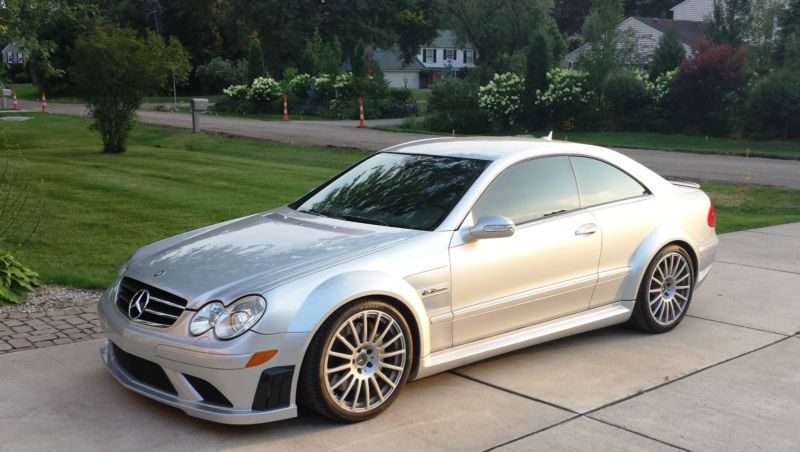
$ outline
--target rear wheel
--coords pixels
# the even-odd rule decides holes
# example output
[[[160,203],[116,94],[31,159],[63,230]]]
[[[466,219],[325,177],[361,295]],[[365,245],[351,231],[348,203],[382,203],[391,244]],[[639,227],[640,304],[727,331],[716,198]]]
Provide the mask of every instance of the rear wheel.
[[[346,422],[359,422],[376,416],[394,402],[408,377],[413,357],[413,345],[408,324],[398,310],[382,300],[362,300],[341,309],[326,321],[314,337],[304,360],[299,387],[301,402],[314,411],[336,420]]]
[[[649,266],[642,281],[630,323],[644,331],[652,333],[661,333],[669,331],[679,324],[688,310],[692,296],[695,277],[691,258],[684,249],[676,245],[670,245],[661,250],[655,257]]]

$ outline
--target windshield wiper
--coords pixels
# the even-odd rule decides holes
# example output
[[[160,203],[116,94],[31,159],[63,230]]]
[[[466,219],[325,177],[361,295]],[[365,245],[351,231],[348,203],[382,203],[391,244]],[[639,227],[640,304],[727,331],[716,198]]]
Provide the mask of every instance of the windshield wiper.
[[[342,215],[338,216],[332,216],[333,218],[337,218],[346,220],[351,221],[363,223],[379,225],[387,226],[389,225],[385,222],[377,219],[373,219],[359,216],[351,215]]]

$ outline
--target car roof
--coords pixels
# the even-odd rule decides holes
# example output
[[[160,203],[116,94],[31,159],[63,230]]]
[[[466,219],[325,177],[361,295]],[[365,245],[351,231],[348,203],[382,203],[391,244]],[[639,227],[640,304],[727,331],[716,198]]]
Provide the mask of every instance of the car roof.
[[[386,149],[382,152],[403,153],[449,157],[467,158],[492,161],[515,156],[528,158],[539,155],[563,154],[576,152],[582,154],[594,154],[598,157],[607,157],[612,151],[598,147],[561,141],[552,141],[540,138],[528,137],[485,137],[453,138],[447,137],[418,140],[398,145]]]
[[[671,184],[653,171],[621,153],[602,147],[563,141],[553,141],[546,139],[530,137],[475,137],[467,138],[447,137],[419,140],[394,146],[381,151],[384,152],[477,159],[495,162],[492,166],[506,167],[520,161],[532,158],[555,155],[577,155],[600,159],[621,169],[634,177],[642,183],[652,192],[658,192],[674,188]]]

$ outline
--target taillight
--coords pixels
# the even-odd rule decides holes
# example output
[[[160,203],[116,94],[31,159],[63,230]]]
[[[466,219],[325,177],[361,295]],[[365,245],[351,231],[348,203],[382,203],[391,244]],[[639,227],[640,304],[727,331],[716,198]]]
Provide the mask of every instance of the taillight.
[[[716,222],[715,209],[713,201],[710,201],[710,204],[707,217],[707,222],[708,226],[714,228]]]

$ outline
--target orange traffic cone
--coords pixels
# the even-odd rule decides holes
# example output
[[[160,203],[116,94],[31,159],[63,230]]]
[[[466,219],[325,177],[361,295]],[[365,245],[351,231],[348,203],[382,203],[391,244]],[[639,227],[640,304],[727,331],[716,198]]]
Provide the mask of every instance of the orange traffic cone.
[[[283,100],[283,121],[288,121],[288,112],[287,101],[287,97],[288,96],[284,95]]]
[[[14,111],[19,110],[19,103],[16,96],[16,91],[14,91],[12,92],[13,100],[12,107]]]
[[[42,89],[41,94],[42,108],[42,112],[45,113],[47,112],[47,108],[46,97],[45,93]]]
[[[364,128],[365,126],[365,117],[364,112],[363,101],[361,97],[358,98],[359,112],[359,128]]]

